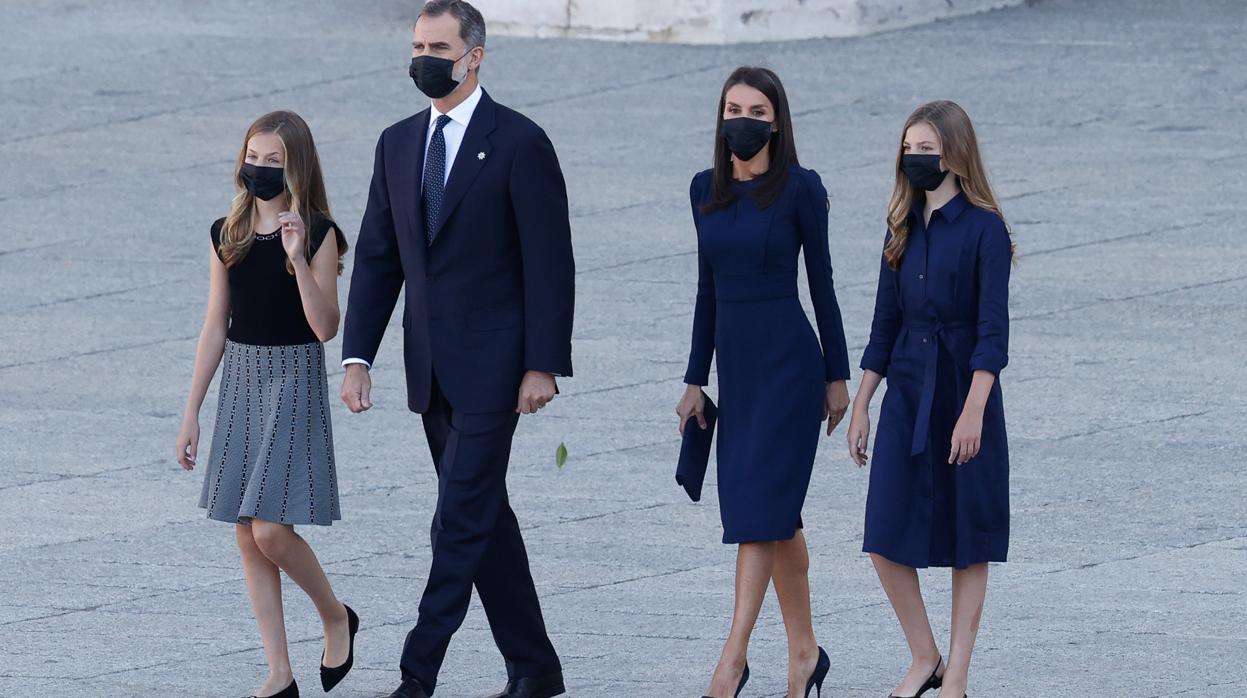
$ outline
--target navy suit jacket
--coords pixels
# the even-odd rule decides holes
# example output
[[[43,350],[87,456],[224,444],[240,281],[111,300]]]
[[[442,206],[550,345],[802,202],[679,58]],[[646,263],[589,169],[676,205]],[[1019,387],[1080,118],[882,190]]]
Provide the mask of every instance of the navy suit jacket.
[[[384,130],[377,145],[369,197],[357,241],[343,337],[343,356],[373,362],[399,295],[405,284],[404,355],[409,409],[419,413],[429,409],[433,373],[452,408],[469,413],[515,410],[523,372],[531,369],[570,377],[575,275],[565,182],[553,147],[543,130],[525,116],[493,101],[486,92],[476,107],[450,172],[434,242],[428,245],[421,190],[425,143],[430,116],[429,108]]]

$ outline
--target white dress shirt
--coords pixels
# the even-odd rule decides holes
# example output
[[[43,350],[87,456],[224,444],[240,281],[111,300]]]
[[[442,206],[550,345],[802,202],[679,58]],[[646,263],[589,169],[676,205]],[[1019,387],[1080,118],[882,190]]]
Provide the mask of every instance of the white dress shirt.
[[[463,140],[467,127],[482,96],[482,87],[478,84],[474,91],[462,102],[445,114],[452,120],[443,127],[443,134],[446,146],[446,169],[444,183],[448,181],[450,173]],[[437,119],[443,114],[435,104],[431,104],[429,124],[426,135],[424,152],[428,153],[428,147],[436,128]],[[363,364],[370,368],[370,364],[362,358],[347,358],[342,361],[343,366],[354,363]]]

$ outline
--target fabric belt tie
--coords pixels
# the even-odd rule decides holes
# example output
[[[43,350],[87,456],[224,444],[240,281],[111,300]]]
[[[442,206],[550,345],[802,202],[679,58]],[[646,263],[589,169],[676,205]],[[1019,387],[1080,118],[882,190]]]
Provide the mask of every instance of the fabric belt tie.
[[[942,323],[937,321],[933,323],[915,323],[906,325],[906,329],[912,332],[927,334],[924,376],[915,426],[910,455],[915,456],[925,451],[927,447],[931,414],[935,395],[940,344],[944,343],[944,331],[972,329],[976,327],[976,323],[965,321]],[[955,371],[957,394],[961,400],[962,389],[960,373]]]

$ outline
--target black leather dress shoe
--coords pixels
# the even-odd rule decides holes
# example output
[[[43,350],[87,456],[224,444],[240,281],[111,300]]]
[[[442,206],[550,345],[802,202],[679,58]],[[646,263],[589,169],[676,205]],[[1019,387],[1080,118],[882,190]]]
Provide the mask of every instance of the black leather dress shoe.
[[[423,688],[419,682],[411,679],[404,679],[398,688],[387,697],[390,698],[430,698],[429,694]]]
[[[552,698],[566,693],[562,672],[558,672],[537,677],[526,677],[514,678],[509,681],[504,692],[490,696],[489,698]]]

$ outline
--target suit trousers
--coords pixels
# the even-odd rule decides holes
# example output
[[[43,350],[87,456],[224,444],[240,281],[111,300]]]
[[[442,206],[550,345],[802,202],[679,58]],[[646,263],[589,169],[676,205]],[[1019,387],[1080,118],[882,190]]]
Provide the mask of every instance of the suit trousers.
[[[431,531],[433,556],[426,587],[420,602],[417,624],[408,634],[401,661],[402,677],[414,679],[432,693],[451,638],[465,618],[474,585],[482,603],[497,647],[504,657],[509,678],[543,675],[561,670],[559,659],[547,634],[518,522],[509,502],[505,481],[513,436],[520,416],[513,411],[469,414],[458,411],[447,400],[433,376],[431,402],[422,419],[439,481],[438,500]]]

